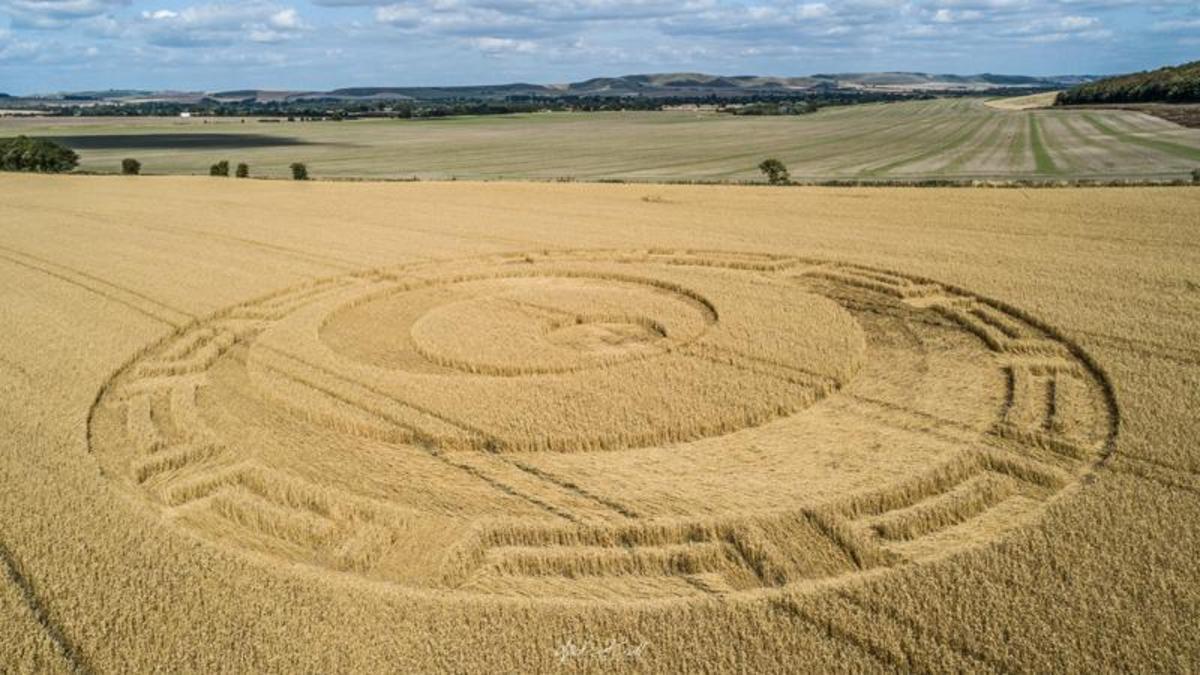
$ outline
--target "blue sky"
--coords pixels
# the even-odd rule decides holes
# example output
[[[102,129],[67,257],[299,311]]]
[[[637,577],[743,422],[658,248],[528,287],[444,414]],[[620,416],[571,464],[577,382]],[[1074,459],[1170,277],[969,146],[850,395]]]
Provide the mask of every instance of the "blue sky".
[[[110,88],[213,90],[238,88],[317,89],[357,85],[398,85],[573,81],[594,76],[643,72],[698,71],[725,74],[799,75],[823,72],[898,70],[962,73],[1050,74],[1127,72],[1200,58],[1200,0],[865,0],[802,2],[772,0],[251,0],[242,2],[95,0],[0,0],[0,92],[24,93]]]

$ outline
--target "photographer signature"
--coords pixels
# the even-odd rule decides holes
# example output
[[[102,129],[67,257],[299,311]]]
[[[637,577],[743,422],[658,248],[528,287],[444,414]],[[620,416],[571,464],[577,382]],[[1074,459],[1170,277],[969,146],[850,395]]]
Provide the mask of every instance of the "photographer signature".
[[[623,639],[614,638],[607,641],[597,641],[589,639],[576,643],[572,638],[560,644],[553,650],[561,665],[573,661],[589,660],[604,661],[615,661],[619,660],[632,661],[641,659],[646,650],[648,643],[644,641],[636,644]]]

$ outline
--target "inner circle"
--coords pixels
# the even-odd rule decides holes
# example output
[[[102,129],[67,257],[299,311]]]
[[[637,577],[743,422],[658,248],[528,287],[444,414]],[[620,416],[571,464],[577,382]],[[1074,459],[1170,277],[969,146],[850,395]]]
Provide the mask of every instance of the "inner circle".
[[[434,446],[498,451],[565,451],[608,450],[693,440],[757,426],[806,408],[846,383],[860,367],[865,341],[858,322],[836,303],[782,280],[712,271],[655,269],[641,276],[599,265],[417,280],[331,309],[316,332],[323,347],[305,351],[330,357],[327,368],[409,408],[404,422]],[[277,397],[290,388],[265,367],[263,389]],[[302,330],[278,345],[280,349],[296,349],[295,335],[314,335]]]
[[[531,277],[504,279],[461,285],[456,291],[466,297],[434,307],[414,321],[408,331],[415,351],[432,363],[464,372],[498,375],[525,375],[569,372],[612,365],[624,361],[661,355],[696,338],[705,328],[705,316],[696,302],[659,288],[637,283],[586,278]]]

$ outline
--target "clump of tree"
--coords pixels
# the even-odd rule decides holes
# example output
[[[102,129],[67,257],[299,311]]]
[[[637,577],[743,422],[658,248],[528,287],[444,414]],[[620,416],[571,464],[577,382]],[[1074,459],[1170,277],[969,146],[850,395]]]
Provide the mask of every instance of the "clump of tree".
[[[236,168],[236,172],[235,174],[237,178],[249,178],[249,169],[248,164],[244,163],[239,163]]]
[[[303,163],[298,162],[290,164],[291,173],[294,180],[308,180],[308,174],[306,165]]]
[[[1192,183],[1200,185],[1200,168],[1192,170]]]
[[[763,173],[770,185],[784,185],[790,183],[790,175],[786,166],[779,160],[772,157],[761,162],[758,166],[759,170]]]
[[[735,115],[750,116],[765,116],[802,115],[814,113],[820,109],[820,104],[814,100],[801,101],[759,102],[721,109]]]
[[[121,173],[124,175],[139,175],[141,170],[141,164],[138,160],[131,158],[126,158],[122,160],[121,167]]]
[[[210,166],[210,176],[229,177],[229,162],[226,160],[222,160]]]
[[[1121,103],[1166,102],[1174,103],[1200,102],[1200,60],[1176,66],[1165,67],[1156,70],[1108,78],[1080,85],[1060,93],[1056,101],[1057,105]]]
[[[71,171],[78,165],[78,156],[73,150],[46,139],[39,139],[19,136],[14,138],[0,139],[0,170],[14,171],[56,173]]]

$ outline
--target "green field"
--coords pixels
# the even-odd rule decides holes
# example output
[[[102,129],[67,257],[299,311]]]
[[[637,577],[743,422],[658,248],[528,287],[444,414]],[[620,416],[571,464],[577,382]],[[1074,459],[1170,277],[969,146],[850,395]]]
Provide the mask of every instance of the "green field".
[[[738,181],[759,179],[756,164],[768,155],[784,160],[796,180],[1045,179],[1181,179],[1200,166],[1200,132],[1136,112],[1113,110],[1000,110],[971,99],[936,100],[830,108],[813,115],[793,117],[739,117],[704,111],[585,113],[552,113],[425,120],[364,120],[344,122],[260,122],[254,119],[72,118],[0,119],[0,136],[20,134],[63,137],[79,151],[84,171],[116,172],[123,157],[138,158],[147,174],[204,174],[215,161],[247,162],[255,176],[284,176],[290,162],[306,162],[312,177],[631,180],[658,181]]]

